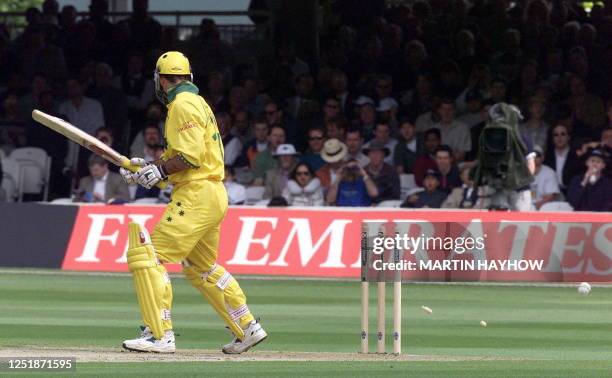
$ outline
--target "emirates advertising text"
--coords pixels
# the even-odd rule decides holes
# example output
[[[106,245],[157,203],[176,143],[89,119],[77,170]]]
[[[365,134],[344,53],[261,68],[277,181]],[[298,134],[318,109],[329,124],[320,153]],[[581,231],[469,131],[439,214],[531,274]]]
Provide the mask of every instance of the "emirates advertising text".
[[[396,279],[399,270],[402,280],[449,281],[491,281],[612,282],[612,225],[609,214],[589,213],[528,213],[472,211],[409,211],[398,209],[363,209],[359,211],[336,208],[315,208],[311,209],[232,207],[222,223],[218,262],[234,274],[348,278],[376,280]],[[126,255],[129,222],[137,222],[152,231],[163,214],[164,206],[85,206],[79,208],[62,266],[66,270],[107,271],[127,271]],[[178,263],[167,266],[171,272],[178,272],[182,267]]]

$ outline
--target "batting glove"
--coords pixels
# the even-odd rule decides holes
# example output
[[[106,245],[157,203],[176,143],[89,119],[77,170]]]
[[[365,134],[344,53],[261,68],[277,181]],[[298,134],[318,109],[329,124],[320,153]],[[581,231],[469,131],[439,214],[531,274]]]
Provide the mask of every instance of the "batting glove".
[[[154,186],[159,182],[165,179],[167,176],[161,167],[151,164],[144,167],[137,172],[136,177],[137,182],[142,186],[148,189],[152,188]]]
[[[136,178],[134,173],[122,167],[121,167],[119,171],[124,181],[129,185],[133,185],[137,183]]]
[[[120,168],[119,172],[124,180],[128,185],[132,185],[137,184],[137,178],[136,173],[122,167],[123,168]],[[147,165],[147,163],[145,159],[141,158],[131,158],[130,160],[130,164],[132,165],[139,166],[143,167]]]

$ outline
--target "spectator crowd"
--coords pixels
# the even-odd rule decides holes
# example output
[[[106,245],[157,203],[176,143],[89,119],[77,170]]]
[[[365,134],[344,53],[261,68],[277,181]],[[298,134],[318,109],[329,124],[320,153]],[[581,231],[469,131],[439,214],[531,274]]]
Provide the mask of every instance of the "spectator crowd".
[[[133,15],[114,24],[107,19],[108,0],[91,0],[89,15],[79,19],[73,5],[59,8],[56,0],[45,0],[42,9],[31,8],[26,12],[27,27],[11,40],[5,27],[0,26],[0,159],[19,147],[41,147],[52,157],[51,192],[53,197],[75,196],[84,201],[129,201],[135,198],[168,198],[167,192],[126,188],[106,162],[32,122],[30,114],[34,108],[62,117],[126,155],[154,160],[163,152],[165,108],[154,99],[153,64],[162,51],[181,50],[191,61],[197,87],[214,111],[225,150],[226,184],[231,204],[249,203],[249,194],[258,188],[259,197],[276,205],[307,206],[370,206],[393,200],[397,206],[416,208],[478,208],[479,196],[470,174],[477,161],[480,135],[492,105],[501,101],[518,106],[524,115],[519,131],[526,148],[536,154],[536,170],[531,188],[534,210],[556,201],[567,201],[575,210],[612,211],[612,9],[596,4],[589,11],[574,1],[420,0],[390,7],[381,1],[333,1],[319,34],[319,56],[298,56],[299,46],[281,35],[273,38],[272,47],[254,63],[239,62],[236,49],[222,39],[214,20],[203,18],[198,35],[186,41],[178,40],[175,27],[164,27],[148,13],[148,0],[133,0]]]

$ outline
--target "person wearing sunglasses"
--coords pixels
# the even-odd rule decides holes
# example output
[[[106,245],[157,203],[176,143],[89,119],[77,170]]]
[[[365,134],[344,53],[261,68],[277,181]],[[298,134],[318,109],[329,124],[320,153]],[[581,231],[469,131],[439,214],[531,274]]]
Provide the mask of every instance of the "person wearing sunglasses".
[[[302,163],[308,164],[315,172],[321,168],[326,162],[322,159],[321,154],[326,138],[325,137],[325,130],[319,127],[314,127],[308,130],[308,148],[307,152],[303,155],[300,161]]]
[[[283,197],[287,199],[288,204],[291,206],[323,206],[324,204],[322,187],[318,178],[314,176],[312,169],[306,164],[302,163],[297,165],[290,175],[290,179],[283,191]]]

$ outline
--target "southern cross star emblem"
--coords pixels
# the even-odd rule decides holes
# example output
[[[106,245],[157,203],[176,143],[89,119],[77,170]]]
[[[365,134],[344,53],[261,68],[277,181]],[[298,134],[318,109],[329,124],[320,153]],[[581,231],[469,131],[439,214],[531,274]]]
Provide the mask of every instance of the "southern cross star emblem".
[[[185,212],[182,210],[180,210],[178,214],[180,215],[178,216],[184,216]]]
[[[169,215],[166,219],[167,222],[171,222],[172,221],[172,217],[170,216]]]

